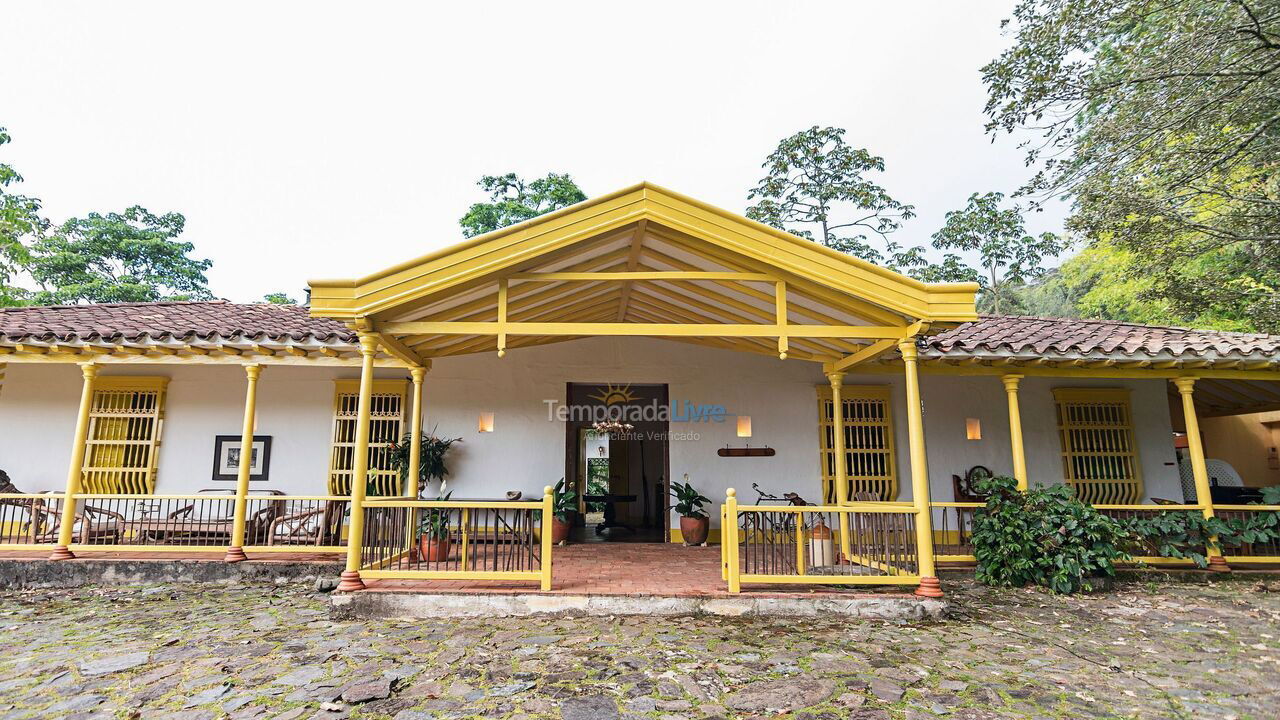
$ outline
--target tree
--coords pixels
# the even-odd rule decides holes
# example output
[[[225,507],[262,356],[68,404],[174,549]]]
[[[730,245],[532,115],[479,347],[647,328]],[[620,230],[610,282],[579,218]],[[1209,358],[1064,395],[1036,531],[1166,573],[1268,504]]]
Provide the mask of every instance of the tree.
[[[1280,180],[1275,163],[1280,154],[1280,4],[1266,0],[1021,0],[1014,12],[1015,44],[982,70],[989,91],[988,132],[1030,132],[1039,137],[1025,144],[1028,163],[1040,168],[1023,191],[1040,197],[1069,196],[1074,204],[1069,227],[1091,238],[1104,238],[1130,253],[1139,270],[1154,279],[1146,294],[1167,301],[1177,314],[1196,317],[1204,307],[1239,308],[1252,328],[1280,332]],[[1188,279],[1182,271],[1195,264],[1214,271]]]
[[[1060,254],[1067,245],[1054,234],[1047,232],[1035,237],[1027,234],[1021,208],[1017,205],[1001,209],[1005,196],[997,191],[984,194],[972,193],[966,208],[946,213],[944,227],[933,235],[933,247],[977,252],[986,275],[983,281],[984,306],[999,315],[1015,288],[1038,278],[1044,273],[1043,259]]]
[[[41,234],[49,224],[40,214],[41,201],[36,198],[14,193],[9,189],[13,185],[23,181],[22,176],[8,164],[0,163],[0,306],[21,304],[27,291],[12,284],[14,276],[25,267],[29,260],[29,254],[23,238]],[[0,127],[0,147],[11,142],[11,138],[4,127]]]
[[[263,299],[267,304],[284,305],[296,305],[299,303],[284,292],[274,292],[264,295]]]
[[[473,237],[500,229],[585,200],[586,196],[568,174],[550,173],[544,177],[527,183],[514,173],[498,176],[483,176],[477,184],[489,195],[489,202],[475,203],[459,221],[465,237]]]
[[[1106,238],[1098,240],[1019,293],[1019,300],[1031,314],[1064,317],[1096,318],[1155,325],[1171,325],[1230,331],[1247,331],[1251,325],[1241,306],[1206,304],[1192,314],[1184,314],[1169,300],[1152,291],[1158,280],[1146,272],[1144,261],[1128,250],[1120,248]],[[1176,271],[1175,280],[1189,283],[1202,282],[1207,277],[1219,277],[1223,275],[1212,255],[1196,259]]]
[[[211,298],[204,273],[212,264],[211,260],[187,257],[194,248],[192,244],[173,240],[184,230],[185,218],[173,212],[157,216],[139,206],[134,206],[121,213],[90,213],[87,217],[70,219],[31,246],[30,274],[42,289],[32,295],[37,304],[93,302],[141,302]]]
[[[864,149],[851,147],[844,140],[845,129],[815,126],[783,139],[762,165],[767,172],[747,197],[758,202],[747,209],[747,217],[802,237],[819,242],[827,247],[879,264],[897,265],[895,253],[901,251],[900,246],[889,246],[887,256],[866,243],[869,232],[885,239],[901,227],[902,221],[914,217],[914,207],[895,200],[880,186],[864,177],[864,173],[884,171],[884,160]]]

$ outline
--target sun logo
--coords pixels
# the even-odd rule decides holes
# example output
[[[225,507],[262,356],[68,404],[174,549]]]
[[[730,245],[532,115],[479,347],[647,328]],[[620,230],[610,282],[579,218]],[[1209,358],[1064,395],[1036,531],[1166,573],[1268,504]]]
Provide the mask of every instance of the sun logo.
[[[626,404],[634,401],[638,398],[631,393],[629,384],[622,386],[617,386],[611,383],[603,388],[599,394],[587,396],[592,399],[600,401],[603,405]]]

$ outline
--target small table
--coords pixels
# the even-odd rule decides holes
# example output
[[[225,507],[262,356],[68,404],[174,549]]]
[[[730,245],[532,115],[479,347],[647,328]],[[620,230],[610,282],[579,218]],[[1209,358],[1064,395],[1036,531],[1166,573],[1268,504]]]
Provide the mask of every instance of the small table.
[[[637,495],[611,494],[594,494],[582,495],[585,503],[604,504],[604,520],[596,526],[595,533],[600,536],[607,528],[620,527],[634,534],[636,530],[629,525],[616,521],[616,504],[637,501]]]

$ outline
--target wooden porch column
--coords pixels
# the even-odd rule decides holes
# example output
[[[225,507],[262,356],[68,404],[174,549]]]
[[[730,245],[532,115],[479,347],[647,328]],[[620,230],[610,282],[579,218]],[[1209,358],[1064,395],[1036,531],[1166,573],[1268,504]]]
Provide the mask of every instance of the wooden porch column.
[[[943,596],[936,573],[933,550],[932,509],[930,505],[930,490],[917,365],[918,353],[914,339],[906,339],[898,345],[904,364],[909,443],[911,461],[913,502],[916,510],[916,536],[919,572],[921,576],[921,583],[915,592],[917,596],[937,598]]]
[[[72,451],[70,459],[57,544],[50,556],[49,560],[61,560],[75,558],[68,546],[72,543],[77,504],[74,495],[80,492],[83,465],[85,456],[89,421],[95,390],[98,367],[92,363],[84,363],[80,365],[83,377],[82,390]]]
[[[833,450],[834,467],[833,480],[837,505],[844,505],[849,501],[847,482],[846,454],[842,392],[844,373],[832,372],[826,374],[831,386],[833,409]],[[851,539],[849,517],[848,513],[839,513],[840,543],[843,557],[848,558],[851,554]]]
[[[341,580],[336,590],[344,592],[349,592],[365,589],[359,573],[361,563],[364,517],[363,503],[365,498],[369,459],[368,454],[374,361],[378,348],[377,338],[373,334],[361,333],[359,338],[362,361],[355,440],[353,451],[353,466],[350,491],[350,520],[348,532],[348,551],[345,571],[341,575]]]
[[[1028,482],[1018,395],[1019,384],[1024,375],[1018,374],[1008,374],[1001,376],[1007,396],[1013,470],[1018,490],[1026,491],[1028,487]]]
[[[413,367],[410,371],[413,385],[412,410],[412,415],[410,423],[410,454],[408,474],[408,487],[404,489],[404,495],[417,499],[420,492],[420,465],[422,410],[422,392],[424,380],[428,367]]]
[[[1202,441],[1198,426],[1198,420],[1193,398],[1194,385],[1197,379],[1193,377],[1180,377],[1173,380],[1181,399],[1192,469],[1198,504],[1205,518],[1214,517],[1210,484],[1205,461]],[[1231,572],[1214,538],[1206,550],[1210,569],[1221,572]]]
[[[240,461],[237,468],[237,481],[232,530],[230,545],[224,558],[225,562],[240,562],[247,559],[243,549],[245,537],[247,506],[247,497],[249,489],[253,441],[256,413],[256,397],[258,382],[262,368],[261,364],[248,364],[244,366],[247,380],[244,412],[242,425]]]

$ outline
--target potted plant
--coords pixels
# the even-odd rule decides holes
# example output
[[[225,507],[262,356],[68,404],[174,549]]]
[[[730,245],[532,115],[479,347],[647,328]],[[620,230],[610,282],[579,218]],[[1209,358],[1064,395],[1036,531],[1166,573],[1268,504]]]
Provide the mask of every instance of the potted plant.
[[[680,514],[680,530],[686,546],[705,545],[709,534],[709,516],[701,508],[711,500],[700,494],[688,481],[688,477],[686,473],[684,483],[674,482],[670,491],[676,502],[674,509]]]
[[[572,526],[573,515],[577,510],[577,493],[566,487],[565,479],[561,478],[554,488],[553,497],[552,541],[560,546],[566,543]]]
[[[419,476],[418,480],[419,496],[426,492],[430,483],[434,480],[438,480],[442,483],[440,492],[444,493],[444,481],[449,472],[444,458],[454,444],[462,442],[462,438],[441,438],[435,435],[433,430],[432,434],[422,433],[419,454]],[[407,490],[412,446],[410,433],[406,433],[400,441],[388,446],[390,466],[399,473],[402,488]]]
[[[442,562],[448,559],[451,547],[450,520],[450,511],[446,509],[426,509],[418,525],[418,554],[419,562]],[[438,498],[438,500],[449,501],[452,492]]]

